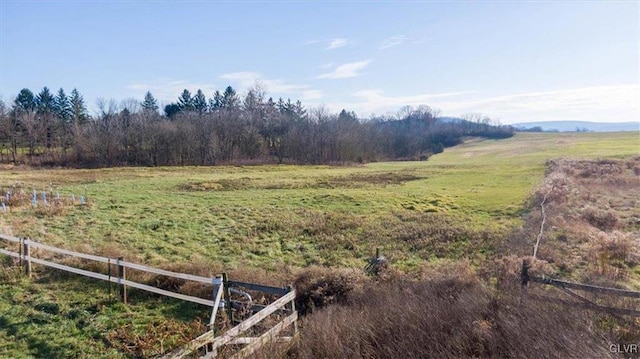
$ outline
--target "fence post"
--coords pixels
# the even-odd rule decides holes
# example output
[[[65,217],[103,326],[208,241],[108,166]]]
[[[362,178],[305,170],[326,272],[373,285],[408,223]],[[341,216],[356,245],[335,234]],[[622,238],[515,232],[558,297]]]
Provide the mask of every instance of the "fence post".
[[[118,257],[117,263],[118,267],[119,289],[121,301],[125,304],[127,303],[127,288],[123,281],[126,280],[126,268],[119,262],[124,261],[124,257]]]
[[[527,259],[523,259],[521,271],[521,296],[520,300],[522,301],[525,299],[527,292],[528,286],[529,280],[530,282],[530,277],[529,273],[530,265],[529,261]]]
[[[111,273],[111,258],[108,258],[107,264],[108,268],[108,297],[110,301],[112,298],[112,292]]]
[[[23,253],[25,261],[24,263],[25,265],[25,274],[30,277],[31,275],[31,263],[30,259],[27,258],[30,257],[30,252],[29,239],[27,239],[23,241]]]
[[[23,253],[24,244],[23,243],[24,239],[21,237],[19,237],[19,266],[22,267],[23,265],[24,260]]]
[[[231,300],[229,283],[228,282],[228,276],[226,272],[222,273],[222,279],[223,291],[226,309],[227,311],[227,315],[229,319],[230,326],[232,327],[234,326],[233,317],[232,305]]]
[[[291,310],[291,314],[293,314],[296,312],[295,301],[295,296],[290,303],[289,309]],[[298,322],[296,319],[293,323],[293,335],[294,337],[297,336],[298,332]],[[293,286],[292,285],[288,285],[287,287],[288,291],[287,293],[288,293],[294,290]]]

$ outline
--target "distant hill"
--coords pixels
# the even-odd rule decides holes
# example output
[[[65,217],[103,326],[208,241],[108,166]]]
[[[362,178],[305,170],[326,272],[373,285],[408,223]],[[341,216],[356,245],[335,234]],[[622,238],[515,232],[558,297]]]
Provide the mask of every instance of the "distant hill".
[[[455,117],[438,117],[437,120],[437,122],[442,123],[459,123],[464,121],[466,121],[461,118]]]
[[[515,129],[528,130],[539,128],[542,131],[573,132],[577,131],[600,132],[634,131],[640,131],[640,122],[622,122],[614,123],[598,122],[576,121],[551,121],[547,122],[537,122],[517,123],[512,125]]]

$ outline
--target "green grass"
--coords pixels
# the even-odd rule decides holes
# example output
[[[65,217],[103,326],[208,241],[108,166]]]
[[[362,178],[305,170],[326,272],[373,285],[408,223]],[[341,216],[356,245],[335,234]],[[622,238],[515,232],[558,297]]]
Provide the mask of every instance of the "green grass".
[[[153,264],[174,261],[196,260],[229,266],[248,265],[271,269],[281,265],[304,266],[312,264],[343,266],[361,266],[364,259],[378,247],[394,257],[400,269],[410,269],[426,255],[418,251],[407,251],[407,246],[397,242],[384,226],[397,229],[402,214],[418,218],[435,213],[456,220],[469,231],[488,229],[502,233],[519,222],[529,195],[543,177],[546,160],[563,156],[592,158],[633,156],[640,153],[638,133],[614,134],[519,134],[512,139],[475,141],[449,149],[425,162],[374,163],[356,167],[294,166],[124,168],[92,170],[30,170],[16,169],[0,172],[0,185],[8,186],[16,184],[28,190],[34,189],[88,196],[90,205],[84,207],[76,206],[59,215],[38,213],[28,205],[0,217],[0,223],[12,227],[15,235],[28,236],[51,244],[98,252],[115,247]],[[450,256],[456,257],[461,254],[454,250]]]
[[[293,166],[289,165],[151,168],[123,168],[88,170],[5,168],[0,172],[0,188],[16,186],[30,193],[32,189],[68,195],[87,195],[89,205],[66,205],[57,209],[31,208],[28,197],[9,213],[0,213],[0,228],[11,228],[14,235],[29,237],[45,243],[89,253],[124,254],[130,260],[157,266],[188,262],[224,270],[241,267],[260,268],[268,271],[317,265],[362,268],[377,246],[396,269],[419,272],[425,264],[462,259],[478,264],[490,257],[514,227],[520,225],[531,193],[544,176],[547,160],[560,157],[585,158],[620,158],[640,155],[640,136],[636,133],[594,134],[518,134],[509,140],[475,140],[447,150],[423,162],[390,162],[353,166]],[[128,308],[109,300],[105,285],[71,277],[51,280],[45,279],[35,282],[22,278],[0,281],[0,357],[116,357],[127,356],[104,338],[125,326],[132,333],[142,333],[168,316],[184,323],[199,315],[206,319],[206,310],[165,299],[145,299]],[[66,340],[60,336],[58,328],[64,328]]]
[[[115,288],[109,297],[108,284],[61,275],[61,277],[46,275],[36,279],[29,279],[15,275],[10,276],[5,273],[1,276],[0,291],[0,357],[23,358],[118,358],[128,357],[124,346],[135,342],[137,336],[144,336],[146,331],[167,322],[174,325],[178,322],[188,323],[198,316],[207,316],[201,307],[176,300],[144,297],[135,297],[131,300],[134,304],[127,306],[118,302]],[[120,328],[128,328],[127,338],[114,336]],[[177,337],[161,338],[156,339],[165,339],[164,345],[170,346]],[[150,354],[155,350],[160,350],[159,346],[147,349]],[[112,336],[104,336],[112,332]]]

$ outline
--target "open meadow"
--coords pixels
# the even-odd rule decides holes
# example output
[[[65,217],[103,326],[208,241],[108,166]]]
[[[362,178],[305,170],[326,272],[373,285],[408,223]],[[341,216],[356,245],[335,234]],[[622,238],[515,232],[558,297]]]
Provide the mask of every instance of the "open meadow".
[[[445,263],[464,261],[474,267],[494,258],[498,252],[504,253],[506,244],[516,232],[533,248],[536,234],[520,231],[536,190],[545,176],[549,160],[561,158],[584,159],[625,159],[640,156],[640,136],[638,132],[620,133],[519,133],[505,140],[470,139],[422,162],[391,162],[336,166],[304,166],[284,165],[86,169],[40,169],[4,166],[0,172],[0,192],[11,190],[13,197],[6,212],[0,212],[0,227],[5,233],[84,253],[125,256],[130,261],[161,267],[192,266],[205,273],[250,269],[260,271],[262,279],[271,277],[272,284],[284,285],[295,271],[311,266],[360,269],[379,247],[394,270],[414,276]],[[123,327],[141,335],[162,336],[158,323],[168,326],[167,332],[194,330],[194,317],[207,315],[198,307],[153,297],[138,301],[135,309],[110,301],[105,285],[67,275],[49,277],[42,273],[37,281],[29,280],[4,267],[0,280],[0,356],[23,357],[108,357],[147,356],[151,352],[127,351]],[[66,339],[55,340],[59,327],[67,328]],[[31,200],[34,189],[40,202],[34,207]],[[41,201],[42,191],[49,197],[47,207]],[[79,196],[86,197],[86,205],[79,205]],[[180,339],[167,338],[168,345]]]
[[[400,270],[419,268],[423,262],[443,258],[479,259],[495,244],[493,236],[505,234],[521,221],[529,196],[543,177],[547,160],[560,157],[585,158],[617,158],[637,155],[640,151],[638,133],[604,134],[523,134],[510,139],[470,141],[423,162],[392,162],[350,166],[232,166],[210,167],[122,168],[87,170],[7,168],[0,172],[0,186],[6,190],[14,186],[26,192],[24,200],[0,216],[0,222],[17,236],[30,237],[46,243],[87,252],[121,251],[154,265],[166,262],[193,261],[222,264],[226,267],[245,265],[270,270],[284,265],[299,267],[314,265],[360,267],[378,246]],[[31,206],[32,190],[60,196],[86,196],[88,204],[45,208]],[[441,227],[450,229],[454,233],[441,233]],[[487,242],[473,244],[470,239]]]

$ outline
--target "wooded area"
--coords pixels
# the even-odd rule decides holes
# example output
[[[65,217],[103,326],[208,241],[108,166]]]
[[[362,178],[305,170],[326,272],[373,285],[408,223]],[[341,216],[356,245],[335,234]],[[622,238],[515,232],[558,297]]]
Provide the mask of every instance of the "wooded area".
[[[264,90],[256,86],[240,97],[230,85],[221,94],[218,90],[208,101],[201,89],[194,95],[185,89],[176,102],[165,106],[162,115],[156,98],[148,91],[143,101],[127,100],[118,105],[115,101],[98,100],[98,114],[89,116],[82,94],[75,88],[68,97],[62,87],[54,96],[46,86],[36,95],[29,89],[23,88],[10,106],[0,100],[0,163],[78,167],[212,165],[227,163],[289,163],[312,164],[354,162],[358,163],[385,160],[424,160],[447,147],[458,144],[464,136],[480,136],[494,138],[505,138],[514,135],[510,126],[494,126],[489,119],[477,116],[464,120],[438,118],[438,113],[427,106],[402,108],[397,114],[359,119],[354,112],[343,110],[338,114],[332,113],[323,107],[308,109],[299,101],[267,98]]]

